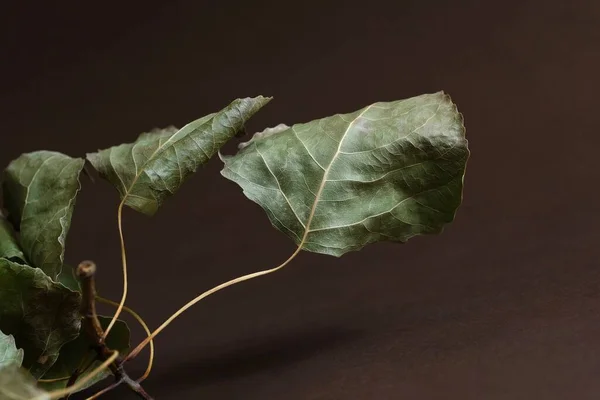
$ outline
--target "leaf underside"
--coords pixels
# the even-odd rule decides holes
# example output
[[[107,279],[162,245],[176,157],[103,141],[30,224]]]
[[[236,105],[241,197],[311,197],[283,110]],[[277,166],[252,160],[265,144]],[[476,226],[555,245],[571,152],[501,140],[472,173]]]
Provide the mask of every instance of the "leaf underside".
[[[1,216],[0,225],[0,330],[14,336],[17,344],[24,352],[23,365],[36,379],[44,374],[55,362],[63,345],[76,338],[80,328],[79,304],[81,296],[77,291],[71,290],[59,282],[63,264],[66,238],[69,228],[77,194],[80,188],[79,177],[85,160],[50,151],[38,151],[24,154],[10,163],[4,172],[3,189],[4,205],[9,212],[8,219],[12,226]]]
[[[24,154],[9,164],[5,171],[3,185],[4,205],[9,213],[8,218],[20,235],[20,243],[29,264],[42,270],[53,279],[60,273],[64,257],[66,235],[69,229],[76,196],[80,188],[79,176],[84,164],[84,159],[70,157],[60,153],[48,151],[38,151],[32,153]]]
[[[31,399],[42,400],[50,400],[50,396],[44,391],[36,387],[36,381],[23,369],[14,364],[1,368],[0,369],[0,400],[27,400]]]
[[[135,142],[118,146],[88,154],[87,158],[102,177],[114,185],[118,191],[124,204],[144,214],[153,215],[167,198],[176,192],[186,179],[211,158],[229,140],[242,130],[247,120],[271,99],[260,96],[255,98],[247,98],[235,100],[223,110],[206,116],[190,123],[180,129],[170,128],[141,134]]]
[[[376,103],[352,113],[337,115],[289,127],[281,125],[256,135],[247,143],[242,144],[237,155],[221,157],[224,163],[222,175],[241,186],[245,195],[263,208],[274,226],[286,234],[304,250],[337,256],[379,241],[404,242],[415,235],[439,233],[445,224],[451,222],[462,199],[463,178],[469,154],[462,117],[449,97],[442,92],[397,101]]]
[[[78,311],[81,297],[79,293],[71,291],[59,283],[53,281],[39,269],[17,263],[4,259],[0,259],[0,330],[5,333],[14,335],[19,347],[24,350],[24,357],[23,366],[28,369],[34,377],[38,378],[46,372],[54,363],[58,357],[61,347],[66,343],[76,338],[80,329],[80,315]]]
[[[0,368],[15,364],[18,368],[21,366],[23,359],[23,350],[17,348],[14,337],[11,335],[7,335],[0,331]]]

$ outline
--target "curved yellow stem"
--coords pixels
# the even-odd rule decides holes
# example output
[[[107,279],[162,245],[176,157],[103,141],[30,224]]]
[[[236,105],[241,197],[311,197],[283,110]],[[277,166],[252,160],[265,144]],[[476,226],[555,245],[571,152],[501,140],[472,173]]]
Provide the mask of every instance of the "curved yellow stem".
[[[126,197],[125,196],[118,206],[117,215],[118,228],[120,237],[121,251],[122,262],[123,278],[123,292],[121,300],[118,305],[117,309],[105,331],[103,337],[105,340],[109,333],[123,309],[126,300],[128,288],[127,265],[125,245],[124,237],[122,227],[122,213],[124,202]]]
[[[152,336],[150,330],[144,320],[137,313],[127,306],[123,306],[123,310],[131,315],[132,317],[136,319],[138,323],[142,326],[148,337]],[[152,369],[154,357],[154,344],[152,339],[149,343],[150,347],[149,353],[149,359],[146,371],[137,381],[141,382],[146,379],[149,375]],[[113,301],[96,295],[96,299],[98,302],[118,307],[119,303]]]
[[[108,386],[91,396],[86,399],[87,400],[94,400],[118,386],[120,383],[121,382],[117,382]]]
[[[119,355],[119,351],[114,351],[112,356],[110,357],[99,366],[90,373],[83,377],[77,382],[73,385],[66,388],[50,392],[49,393],[40,395],[31,400],[42,400],[51,399],[49,400],[57,399],[75,392],[81,389],[88,381],[92,379],[101,372],[109,366]]]
[[[70,379],[70,376],[66,376],[66,377],[57,378],[47,379],[38,379],[37,382],[44,383],[53,383],[68,380]]]
[[[294,259],[301,249],[301,246],[298,246],[294,253],[286,260],[278,266],[274,268],[260,271],[245,275],[231,280],[217,286],[201,294],[186,304],[178,310],[153,332],[132,351],[125,358],[126,361],[134,357],[152,340],[175,319],[191,307],[203,299],[218,291],[241,282],[269,274],[281,269]]]

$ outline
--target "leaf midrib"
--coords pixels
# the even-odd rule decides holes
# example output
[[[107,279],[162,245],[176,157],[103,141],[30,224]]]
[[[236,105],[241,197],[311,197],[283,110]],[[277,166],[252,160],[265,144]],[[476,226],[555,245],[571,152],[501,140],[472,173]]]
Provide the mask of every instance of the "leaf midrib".
[[[350,130],[354,125],[369,109],[374,107],[376,103],[367,107],[355,118],[351,121],[341,138],[337,149],[323,175],[323,177],[315,198],[315,202],[314,202],[306,224],[305,231],[300,244],[299,248],[306,244],[306,239],[310,233],[324,230],[328,230],[356,225],[365,221],[372,217],[372,216],[366,218],[358,222],[346,225],[316,229],[310,229],[310,226],[315,213],[317,205],[320,201],[320,196],[327,182],[330,182],[327,177],[336,158],[340,154],[352,154],[342,152],[341,149],[344,140]],[[411,131],[412,134],[427,125],[438,113],[441,107],[441,102],[435,111],[423,124]],[[377,215],[382,215],[393,210],[406,201],[432,189],[431,188],[419,193],[415,194],[404,199],[389,210]],[[422,162],[419,163],[403,167],[398,170],[400,170],[424,163]],[[449,150],[446,150],[439,158],[443,157]],[[385,175],[389,175],[388,171]],[[397,172],[397,170],[391,172]]]
[[[322,193],[328,180],[327,178],[333,164],[340,153],[343,143],[349,132],[354,125],[366,112],[372,108],[374,104],[373,104],[366,107],[363,111],[349,123],[341,138],[336,151],[332,157],[331,161],[325,170],[320,184],[318,189],[309,215],[305,227],[305,231],[301,240],[297,248],[302,248],[305,243],[308,236],[311,231],[310,226]]]
[[[121,202],[124,204],[126,200],[130,195],[138,180],[144,172],[147,165],[154,160],[157,155],[163,151],[168,145],[175,145],[180,140],[188,136],[199,127],[197,127],[187,133],[177,140],[171,143],[171,140],[180,132],[196,121],[192,121],[176,131],[161,145],[156,149],[140,167],[138,173],[137,171],[132,182],[129,187],[125,186],[122,179],[118,173],[117,174],[125,189],[125,193]],[[211,117],[206,119],[202,125],[204,125],[211,121],[217,113],[213,113]],[[134,143],[131,149],[131,154],[135,166],[135,159],[133,156],[133,150],[137,143]],[[180,170],[180,176],[181,174],[181,168],[178,161],[178,166]],[[116,169],[113,164],[113,169]],[[160,137],[158,139],[160,143]],[[138,196],[136,196],[142,198],[144,197]],[[112,148],[111,153],[112,155]],[[110,161],[110,154],[109,159]]]
[[[32,204],[28,201],[30,193],[30,189],[44,165],[52,159],[58,157],[58,154],[53,154],[41,163],[40,165],[32,177],[28,185],[26,186],[27,188],[26,196],[25,196],[23,208],[20,218],[22,224],[25,213],[26,207],[27,209],[28,204]]]
[[[153,161],[155,156],[161,151],[170,143],[171,139],[179,133],[183,128],[181,128],[175,132],[161,145],[156,149],[140,167],[140,171],[135,175],[133,180],[129,188],[124,185],[125,191],[123,196],[122,203],[124,203],[129,196],[135,185],[137,181],[144,171],[145,167],[152,161]],[[135,159],[133,155],[133,150],[135,147],[135,143],[131,149],[132,158],[135,165]],[[124,180],[117,174],[122,182]],[[173,144],[177,143],[176,140]],[[159,138],[158,138],[160,143],[160,136]],[[113,164],[113,168],[116,170]],[[112,148],[111,151],[112,154]]]

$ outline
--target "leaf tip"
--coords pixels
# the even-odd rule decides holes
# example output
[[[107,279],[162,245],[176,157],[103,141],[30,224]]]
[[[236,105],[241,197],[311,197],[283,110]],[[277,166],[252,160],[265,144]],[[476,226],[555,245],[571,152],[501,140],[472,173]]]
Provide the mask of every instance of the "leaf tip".
[[[281,123],[274,127],[267,128],[260,132],[255,133],[250,140],[246,142],[242,142],[238,144],[238,149],[241,150],[253,143],[254,141],[262,139],[276,134],[284,131],[290,128],[288,125]]]

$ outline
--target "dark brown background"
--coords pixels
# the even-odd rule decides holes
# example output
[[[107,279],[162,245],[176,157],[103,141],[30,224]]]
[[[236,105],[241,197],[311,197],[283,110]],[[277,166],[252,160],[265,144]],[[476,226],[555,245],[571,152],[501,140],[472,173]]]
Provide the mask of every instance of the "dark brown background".
[[[600,301],[598,167],[598,89],[600,65],[600,1],[393,1],[295,2],[265,1],[172,1],[150,6],[149,2],[64,2],[58,6],[13,1],[2,10],[0,104],[2,127],[0,159],[3,166],[23,152],[46,148],[76,155],[135,139],[139,132],[172,124],[179,125],[222,107],[234,98],[264,94],[276,98],[249,123],[249,132],[280,123],[302,122],[336,113],[352,111],[377,100],[399,99],[442,89],[450,93],[465,117],[472,154],[467,173],[464,205],[444,235],[418,238],[403,246],[382,243],[340,259],[304,253],[285,271],[220,292],[181,317],[157,340],[157,365],[146,387],[157,399],[578,399],[597,399],[600,393]],[[127,210],[124,223],[130,264],[130,303],[155,327],[174,310],[200,292],[237,275],[277,265],[293,251],[293,243],[271,226],[260,208],[243,197],[239,188],[219,176],[219,160],[212,160],[152,220]],[[67,259],[72,263],[91,257],[101,266],[100,292],[117,300],[121,292],[119,248],[115,215],[118,198],[113,188],[101,180],[94,185],[85,180],[68,242]],[[133,398],[126,390],[119,390],[105,398]],[[142,358],[133,370],[144,371]]]

